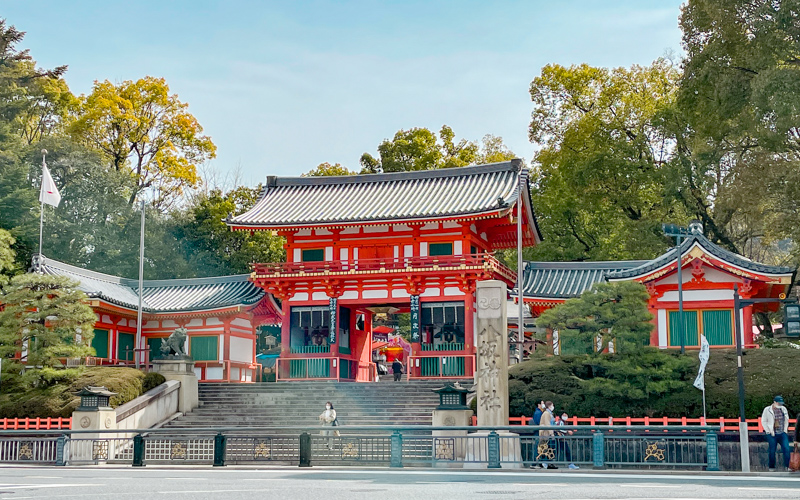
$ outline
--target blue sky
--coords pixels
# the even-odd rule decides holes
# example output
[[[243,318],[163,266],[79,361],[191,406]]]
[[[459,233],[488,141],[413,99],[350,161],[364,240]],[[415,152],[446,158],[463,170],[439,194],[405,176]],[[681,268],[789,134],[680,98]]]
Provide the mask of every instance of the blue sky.
[[[27,33],[24,44],[43,68],[69,64],[66,79],[74,93],[89,93],[94,80],[124,81],[148,75],[162,77],[189,107],[219,148],[212,169],[222,173],[240,169],[244,183],[255,184],[268,175],[298,175],[326,161],[357,169],[359,156],[365,151],[375,154],[377,145],[400,129],[427,127],[437,131],[445,123],[453,128],[458,138],[477,140],[487,133],[501,136],[516,154],[530,160],[535,147],[526,139],[530,114],[529,83],[547,63],[617,66],[647,64],[667,51],[680,52],[679,0],[513,1],[260,1],[139,1],[117,2],[5,0],[0,16]]]

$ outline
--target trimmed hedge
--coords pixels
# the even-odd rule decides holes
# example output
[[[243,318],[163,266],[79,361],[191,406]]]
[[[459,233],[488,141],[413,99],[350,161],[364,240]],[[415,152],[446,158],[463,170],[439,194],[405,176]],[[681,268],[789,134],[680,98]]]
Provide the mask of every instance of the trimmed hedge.
[[[115,407],[134,399],[150,389],[164,382],[164,378],[161,374],[151,373],[145,374],[133,368],[115,367],[93,367],[88,368],[61,370],[46,369],[28,371],[24,376],[14,376],[4,371],[0,396],[0,418],[69,417],[79,404],[79,398],[73,394],[86,386],[106,386],[109,390],[118,394],[112,397],[110,403]]]
[[[571,415],[605,417],[642,416],[702,417],[702,392],[692,386],[700,364],[695,351],[682,356],[676,351],[646,349],[640,353],[632,354],[540,357],[512,367],[509,372],[510,416],[531,415],[537,402],[542,399],[554,401],[557,411],[566,411]],[[790,348],[745,350],[744,365],[747,418],[757,418],[777,393],[783,395],[792,416],[800,409],[800,350]],[[708,418],[739,416],[736,354],[734,350],[715,350],[711,352],[705,375]]]

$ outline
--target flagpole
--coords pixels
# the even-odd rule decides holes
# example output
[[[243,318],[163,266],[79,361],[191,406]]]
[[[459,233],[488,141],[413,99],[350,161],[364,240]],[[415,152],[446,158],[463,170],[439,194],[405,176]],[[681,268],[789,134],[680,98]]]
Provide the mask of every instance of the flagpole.
[[[706,407],[706,394],[704,380],[703,383],[702,395],[703,409],[703,425],[706,425],[707,420]]]
[[[41,273],[43,262],[42,254],[43,236],[43,221],[44,201],[45,200],[41,199],[40,215],[39,250],[39,257],[37,265],[37,271]],[[42,186],[44,183],[44,170],[46,167],[46,158],[47,150],[43,148],[42,153]]]
[[[143,269],[144,247],[145,223],[145,202],[142,198],[141,205],[140,243],[139,268],[139,278],[137,324],[136,336],[134,348],[135,365],[137,370],[140,368],[139,353],[139,346],[141,341],[142,325],[142,306],[143,284]]]

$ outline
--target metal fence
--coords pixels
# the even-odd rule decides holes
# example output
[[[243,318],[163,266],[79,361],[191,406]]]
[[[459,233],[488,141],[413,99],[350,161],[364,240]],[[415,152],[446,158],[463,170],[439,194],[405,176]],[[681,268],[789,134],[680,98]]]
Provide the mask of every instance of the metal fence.
[[[57,465],[114,463],[141,466],[148,464],[205,464],[209,465],[273,463],[304,466],[323,465],[421,466],[479,468],[516,468],[545,463],[601,468],[610,467],[659,467],[719,469],[716,428],[696,426],[660,428],[627,429],[625,433],[614,432],[607,426],[531,427],[522,431],[516,426],[496,427],[366,426],[339,426],[335,432],[329,428],[288,427],[260,428],[146,429],[126,431],[85,431],[71,430],[58,435],[44,431],[0,431],[0,463],[40,463]],[[538,436],[538,431],[547,429],[574,432],[550,437]]]

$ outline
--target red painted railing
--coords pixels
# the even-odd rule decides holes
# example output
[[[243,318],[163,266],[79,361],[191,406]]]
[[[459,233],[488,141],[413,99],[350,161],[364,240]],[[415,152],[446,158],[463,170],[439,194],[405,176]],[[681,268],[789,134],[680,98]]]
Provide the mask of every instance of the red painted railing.
[[[617,425],[621,427],[633,426],[660,426],[677,425],[681,426],[692,425],[720,426],[720,432],[731,431],[738,431],[739,418],[696,418],[680,417],[676,418],[670,417],[643,417],[639,418],[631,417],[569,417],[567,425]],[[753,432],[763,433],[763,428],[760,419],[747,419],[748,431]],[[509,425],[529,425],[532,417],[509,417]],[[472,416],[472,425],[477,425],[477,416]],[[789,433],[794,432],[794,426],[790,422]]]
[[[51,418],[4,418],[0,419],[0,430],[50,430],[71,429],[71,418]]]
[[[337,260],[312,262],[260,263],[252,265],[256,277],[269,277],[314,274],[345,274],[367,272],[428,271],[434,271],[452,269],[482,269],[496,272],[503,277],[512,281],[516,280],[516,274],[490,254],[476,254],[436,256],[363,259],[348,261]]]

